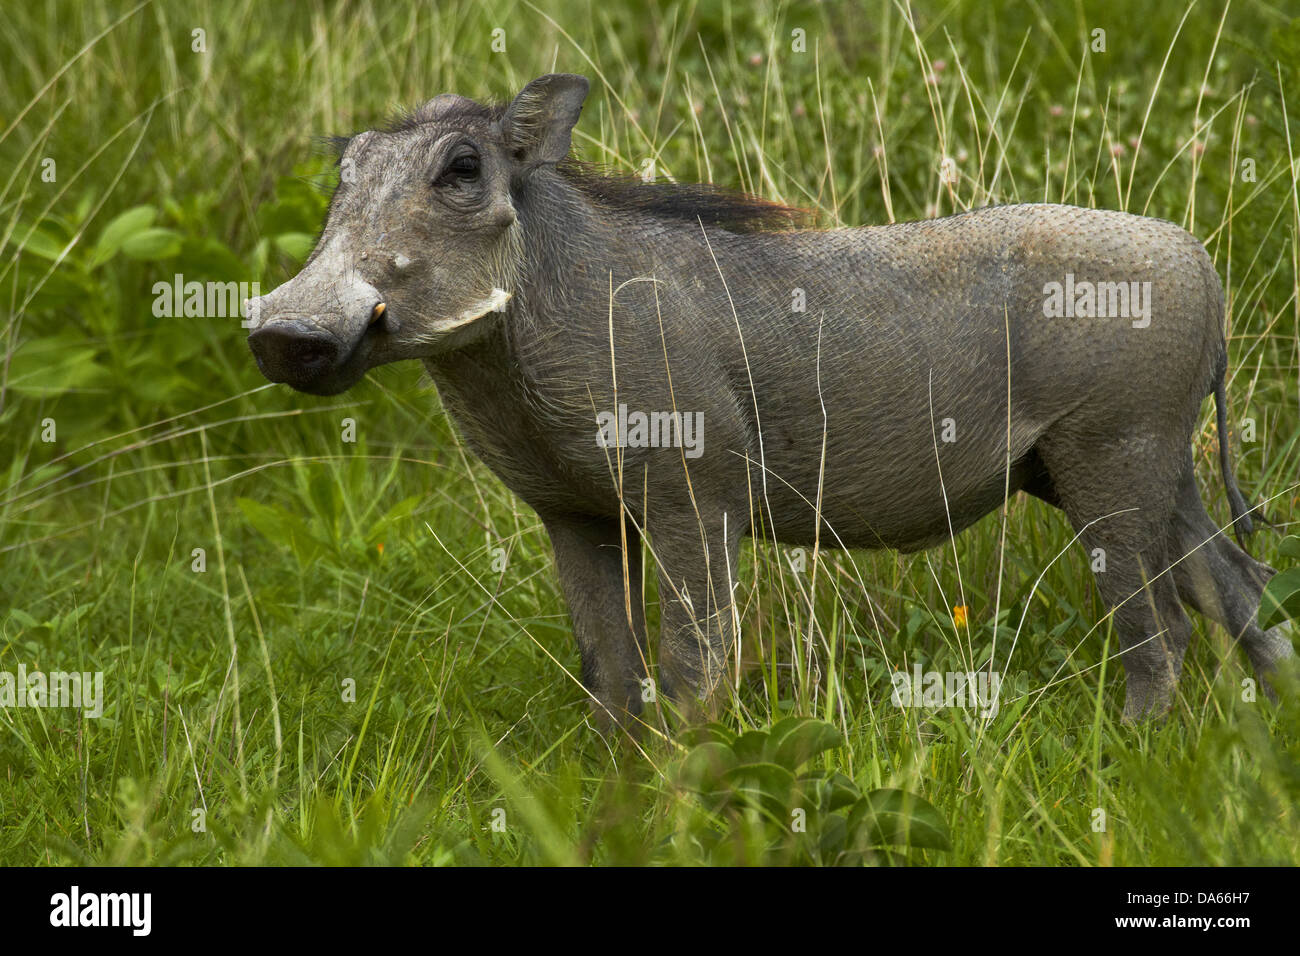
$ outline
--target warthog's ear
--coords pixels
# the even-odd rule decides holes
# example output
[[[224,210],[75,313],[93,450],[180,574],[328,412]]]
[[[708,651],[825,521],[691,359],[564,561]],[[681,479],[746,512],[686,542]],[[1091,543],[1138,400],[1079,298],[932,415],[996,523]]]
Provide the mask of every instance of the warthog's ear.
[[[556,163],[565,158],[570,146],[571,132],[579,116],[590,85],[585,77],[572,74],[549,74],[530,82],[515,98],[507,108],[501,120],[502,133],[507,145],[521,162]]]

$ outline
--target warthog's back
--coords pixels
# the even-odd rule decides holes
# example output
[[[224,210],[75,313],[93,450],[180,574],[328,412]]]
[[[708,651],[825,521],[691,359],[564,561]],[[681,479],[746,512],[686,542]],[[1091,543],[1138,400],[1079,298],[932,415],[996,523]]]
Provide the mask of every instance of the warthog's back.
[[[819,476],[826,522],[853,544],[916,547],[947,536],[944,498],[958,525],[996,505],[1004,492],[1008,428],[1012,463],[1024,458],[1047,427],[1076,408],[1087,407],[1089,427],[1121,438],[1135,405],[1168,418],[1170,428],[1186,428],[1209,390],[1222,355],[1221,290],[1212,265],[1198,241],[1172,223],[1120,213],[1040,204],[986,208],[934,221],[857,229],[724,238],[718,254],[739,321],[715,323],[715,345],[731,354],[730,371],[739,405],[756,418],[776,520],[795,537],[810,536]],[[821,476],[823,406],[825,410],[825,473]],[[791,309],[792,297],[802,297],[803,313]],[[867,492],[889,487],[888,496]]]

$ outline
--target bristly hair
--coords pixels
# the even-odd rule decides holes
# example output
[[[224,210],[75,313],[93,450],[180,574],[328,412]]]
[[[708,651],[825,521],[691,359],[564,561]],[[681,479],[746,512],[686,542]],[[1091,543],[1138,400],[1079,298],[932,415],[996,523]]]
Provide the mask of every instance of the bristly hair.
[[[400,133],[415,130],[434,119],[425,110],[426,105],[408,109],[401,109],[391,114],[385,122],[375,127],[376,131],[389,134]],[[456,110],[457,116],[469,116],[491,120],[500,118],[506,108],[506,104],[494,104],[484,105],[465,100],[463,104],[457,104]],[[332,153],[337,163],[342,157],[351,142],[361,131],[348,135],[323,135],[315,138],[323,150]]]
[[[434,106],[435,111],[437,99],[411,109],[400,110],[390,116],[386,122],[377,129],[382,132],[392,134],[414,130],[436,119],[478,119],[491,121],[499,120],[509,105],[505,103],[482,104],[462,97],[447,96],[455,101],[443,106],[440,112],[429,112],[429,107]]]
[[[314,138],[318,148],[333,155],[336,165],[340,162],[349,144],[354,137],[349,135],[322,135]]]
[[[647,183],[638,176],[569,157],[557,165],[557,171],[593,203],[611,209],[641,214],[653,218],[695,223],[740,234],[798,229],[813,225],[815,216],[811,211],[774,202],[714,184],[659,182]],[[483,104],[462,100],[449,106],[448,113],[488,120],[500,119],[507,107],[505,103]],[[395,114],[379,129],[387,134],[413,130],[433,119],[421,107]],[[352,137],[337,136],[326,139],[340,158]]]
[[[656,218],[702,224],[736,233],[747,233],[790,230],[812,225],[813,215],[810,211],[781,204],[712,184],[660,182],[647,183],[637,175],[607,169],[597,165],[573,159],[565,159],[556,169],[589,199],[598,205]]]

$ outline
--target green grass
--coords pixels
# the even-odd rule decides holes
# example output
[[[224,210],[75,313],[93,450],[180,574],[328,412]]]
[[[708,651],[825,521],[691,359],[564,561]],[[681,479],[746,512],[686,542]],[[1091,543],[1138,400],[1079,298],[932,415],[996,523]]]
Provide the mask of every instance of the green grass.
[[[681,2],[650,10],[623,0],[583,4],[308,4],[269,13],[264,4],[36,2],[0,21],[0,330],[0,669],[103,671],[107,704],[97,720],[72,710],[0,709],[0,863],[621,863],[786,862],[810,857],[782,820],[701,800],[678,768],[683,744],[649,733],[638,747],[597,735],[576,682],[579,663],[540,522],[466,452],[415,365],[384,368],[338,399],[313,399],[261,381],[235,319],[153,318],[152,284],[172,278],[261,280],[264,291],[291,275],[319,225],[331,169],[312,137],[361,129],[443,90],[499,100],[552,68],[586,73],[594,88],[574,142],[586,158],[681,179],[709,179],[815,209],[824,224],[859,225],[940,215],[991,202],[1052,200],[1142,212],[1180,222],[1205,241],[1229,290],[1231,421],[1255,420],[1254,441],[1233,442],[1242,488],[1283,528],[1294,525],[1300,479],[1297,125],[1300,97],[1300,27],[1281,0],[1192,5],[1107,2],[945,3],[894,4]],[[1198,618],[1177,708],[1163,726],[1120,726],[1123,684],[1108,620],[1063,517],[1020,497],[948,546],[917,555],[823,553],[796,572],[782,549],[747,545],[741,564],[742,667],[718,718],[733,732],[764,729],[787,715],[822,718],[841,730],[845,744],[814,759],[864,792],[889,786],[922,795],[948,823],[952,849],[912,849],[910,862],[1064,865],[1300,863],[1300,716],[1242,697],[1245,661],[1221,631]],[[899,710],[888,703],[894,669],[956,669],[987,658],[996,633],[997,664],[1009,681],[1000,715],[986,725],[952,710]],[[1194,449],[1211,511],[1227,522],[1209,404]],[[105,226],[138,206],[153,233],[118,250]],[[1250,548],[1276,564],[1278,533],[1265,529]],[[1083,55],[1096,27],[1106,30],[1106,52]],[[792,29],[806,30],[806,53],[792,51]],[[356,442],[342,441],[343,418],[356,420]],[[493,29],[505,29],[506,52],[491,51]]]

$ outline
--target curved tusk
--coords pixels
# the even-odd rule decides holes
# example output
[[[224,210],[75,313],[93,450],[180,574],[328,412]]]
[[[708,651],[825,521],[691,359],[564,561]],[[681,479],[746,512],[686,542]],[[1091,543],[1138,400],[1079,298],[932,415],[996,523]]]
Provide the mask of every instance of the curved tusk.
[[[371,325],[380,320],[386,309],[385,303],[381,302],[374,306],[370,320]]]
[[[453,319],[441,321],[438,325],[440,331],[445,332],[455,329],[474,321],[486,315],[490,312],[501,312],[512,297],[511,293],[499,288],[494,288],[488,297],[465,310]]]

